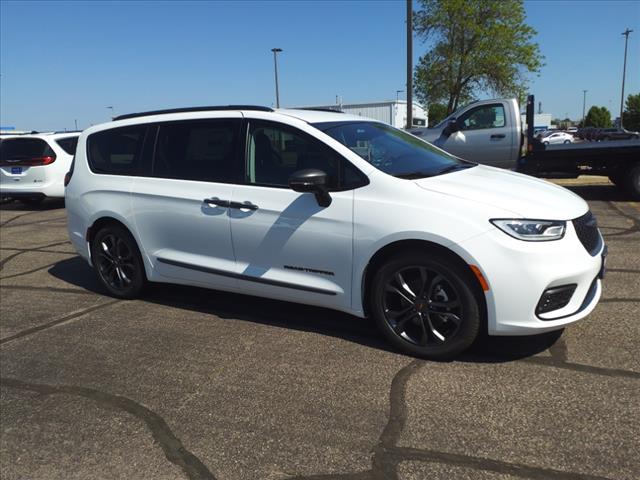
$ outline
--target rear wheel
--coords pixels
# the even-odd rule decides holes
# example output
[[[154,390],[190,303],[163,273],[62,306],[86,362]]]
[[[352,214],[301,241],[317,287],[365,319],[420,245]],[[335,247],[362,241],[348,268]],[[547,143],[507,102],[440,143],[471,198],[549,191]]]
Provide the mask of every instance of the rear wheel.
[[[96,274],[101,284],[115,297],[127,299],[135,298],[140,294],[146,283],[146,278],[143,261],[134,238],[126,229],[118,225],[109,225],[98,231],[91,244],[91,255]]]
[[[640,199],[640,164],[635,164],[628,170],[627,170],[622,178],[622,185],[625,190],[635,199]]]
[[[566,140],[562,143],[566,144],[570,144],[572,142],[570,140]]]
[[[405,353],[431,359],[445,359],[453,357],[468,348],[477,337],[480,327],[480,310],[479,303],[473,292],[471,272],[447,258],[433,256],[426,252],[413,252],[394,257],[382,266],[375,275],[370,292],[371,311],[379,329],[392,344]]]

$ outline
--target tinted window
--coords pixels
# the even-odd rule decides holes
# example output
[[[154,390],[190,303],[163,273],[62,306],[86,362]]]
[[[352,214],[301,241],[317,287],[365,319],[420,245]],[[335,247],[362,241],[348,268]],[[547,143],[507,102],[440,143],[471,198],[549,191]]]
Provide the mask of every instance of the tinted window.
[[[461,116],[458,120],[462,130],[470,130],[494,128],[504,127],[506,125],[505,118],[505,113],[503,105],[499,104],[493,105],[486,105],[474,108]]]
[[[33,138],[12,138],[8,139],[4,139],[0,144],[0,161],[15,160],[25,160],[47,156],[55,156],[55,154],[47,142],[41,139]]]
[[[419,178],[436,175],[476,165],[452,156],[410,134],[381,123],[367,122],[328,122],[315,124],[316,127],[343,144],[380,170],[386,173],[402,178]]]
[[[365,184],[369,181],[356,168],[337,153],[316,139],[298,130],[282,125],[263,122],[251,122],[248,140],[247,171],[248,183],[261,185],[281,187],[288,187],[289,177],[296,171],[306,169],[318,169],[323,171],[329,176],[329,189],[334,190],[348,190]]]
[[[160,124],[153,166],[153,175],[158,177],[202,181],[209,181],[225,183],[234,183],[242,181],[243,169],[242,162],[239,158],[238,141],[239,136],[240,120],[208,120],[207,121],[181,122]]]
[[[78,141],[78,137],[70,137],[68,138],[63,138],[56,140],[57,144],[69,155],[75,155],[75,153]]]
[[[91,170],[97,173],[123,175],[136,175],[140,172],[142,148],[147,126],[133,126],[107,130],[93,134],[88,137],[88,159]]]

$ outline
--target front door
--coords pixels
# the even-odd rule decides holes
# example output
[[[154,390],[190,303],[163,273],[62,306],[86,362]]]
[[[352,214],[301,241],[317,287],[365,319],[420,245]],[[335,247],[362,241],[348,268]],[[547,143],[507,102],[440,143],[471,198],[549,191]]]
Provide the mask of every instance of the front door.
[[[281,124],[250,120],[247,144],[247,168],[245,184],[235,187],[233,197],[234,205],[246,204],[247,208],[230,209],[231,228],[236,261],[239,287],[246,293],[317,305],[349,309],[351,302],[353,187],[361,174],[345,159],[309,134]],[[296,192],[288,188],[288,181],[291,174],[300,169],[317,168],[328,174],[332,188],[332,203],[327,207],[319,206],[314,194]]]

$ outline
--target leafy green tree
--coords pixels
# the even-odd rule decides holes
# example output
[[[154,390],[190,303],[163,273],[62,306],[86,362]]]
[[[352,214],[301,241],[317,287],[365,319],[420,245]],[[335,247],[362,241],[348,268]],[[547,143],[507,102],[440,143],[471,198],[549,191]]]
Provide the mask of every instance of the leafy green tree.
[[[607,128],[612,126],[611,115],[609,111],[606,107],[602,107],[592,106],[589,110],[586,116],[585,121],[585,126],[590,127]]]
[[[433,127],[441,121],[447,116],[447,106],[439,103],[434,103],[429,105],[428,109],[429,127]]]
[[[420,59],[414,73],[416,96],[426,104],[446,102],[448,114],[461,104],[473,99],[476,93],[484,92],[520,98],[526,89],[526,74],[538,73],[543,65],[543,58],[536,43],[531,40],[537,32],[525,23],[525,12],[522,0],[420,0],[421,9],[415,13],[415,32],[429,45],[429,49]]]
[[[623,124],[624,128],[634,131],[640,131],[640,93],[634,95],[632,94],[628,95],[625,104],[625,109],[623,113]]]

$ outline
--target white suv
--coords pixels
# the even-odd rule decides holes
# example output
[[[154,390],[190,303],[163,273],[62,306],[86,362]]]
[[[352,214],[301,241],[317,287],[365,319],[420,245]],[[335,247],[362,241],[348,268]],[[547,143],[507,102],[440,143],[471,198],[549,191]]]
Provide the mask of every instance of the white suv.
[[[118,117],[111,123],[92,127],[82,133],[66,193],[69,235],[76,249],[94,268],[100,281],[112,295],[123,298],[136,297],[148,281],[187,284],[331,308],[362,317],[371,316],[387,338],[404,352],[429,358],[450,357],[469,347],[483,327],[492,335],[524,335],[556,330],[591,313],[600,297],[606,247],[586,202],[563,188],[527,176],[463,161],[409,134],[381,123],[335,112],[232,106],[150,112]]]
[[[49,133],[2,136],[0,140],[0,193],[3,198],[13,198],[28,204],[38,203],[48,197],[57,198],[64,198],[64,178],[70,167],[80,132],[66,132],[64,133]]]

